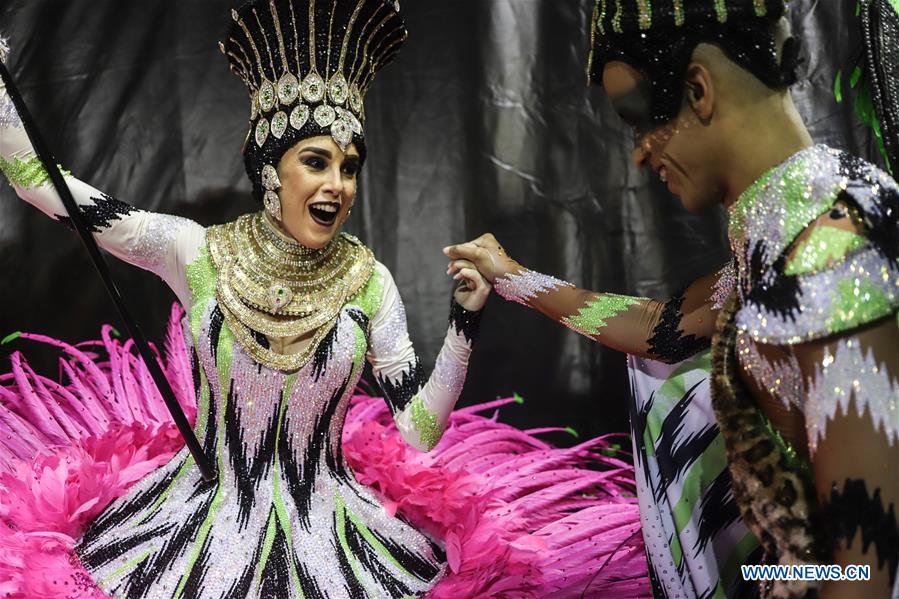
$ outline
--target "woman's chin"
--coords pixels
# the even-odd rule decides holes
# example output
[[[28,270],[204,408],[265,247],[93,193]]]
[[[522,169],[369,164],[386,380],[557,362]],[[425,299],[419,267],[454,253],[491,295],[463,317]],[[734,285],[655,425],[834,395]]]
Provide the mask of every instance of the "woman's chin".
[[[335,219],[335,223],[329,224],[319,222],[310,215],[307,212],[299,222],[290,219],[290,215],[285,215],[286,217],[282,223],[282,229],[292,238],[298,243],[310,249],[322,249],[330,243],[340,230],[339,219]]]
[[[305,247],[316,250],[321,249],[328,245],[337,233],[337,228],[333,227],[328,229],[315,224],[314,228],[319,230],[306,231],[300,234],[292,236],[296,241]]]

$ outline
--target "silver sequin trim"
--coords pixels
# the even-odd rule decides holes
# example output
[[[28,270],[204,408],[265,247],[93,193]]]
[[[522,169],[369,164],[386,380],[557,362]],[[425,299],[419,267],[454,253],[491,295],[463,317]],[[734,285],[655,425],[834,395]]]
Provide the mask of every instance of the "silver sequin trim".
[[[804,386],[800,366],[796,357],[792,355],[785,361],[773,361],[761,354],[756,343],[744,332],[739,332],[737,336],[737,355],[743,370],[762,388],[779,401],[788,409],[792,406],[802,410],[804,401]]]
[[[867,409],[875,429],[884,431],[891,446],[899,439],[899,389],[892,382],[887,368],[877,363],[872,353],[863,351],[857,339],[841,340],[833,355],[828,350],[816,370],[806,403],[805,416],[809,449],[812,453],[817,449],[818,443],[825,438],[828,422],[834,420],[838,412],[849,414],[850,399],[854,399],[855,412],[861,418]]]
[[[494,286],[497,293],[506,300],[516,302],[527,306],[529,301],[535,298],[540,294],[567,287],[574,288],[572,284],[547,275],[528,270],[524,270],[517,274],[508,274],[503,277],[496,279]]]
[[[11,126],[22,128],[22,123],[10,97],[6,92],[5,87],[0,82],[0,128]],[[0,61],[5,63],[9,55],[10,48],[6,38],[0,36]]]
[[[462,392],[467,372],[467,364],[461,363],[445,345],[438,355],[431,378],[439,388],[445,391],[453,400],[445,403],[452,407]],[[471,347],[461,335],[456,334],[451,326],[447,336],[455,336],[459,343],[470,351]],[[441,413],[437,415],[441,421],[445,421],[447,416]],[[448,338],[446,343],[453,343]]]
[[[141,211],[140,215],[148,219],[145,230],[135,238],[134,242],[124,248],[127,260],[133,264],[150,271],[162,277],[166,274],[166,261],[169,253],[175,245],[175,241],[178,233],[182,228],[193,225],[192,221],[182,217],[160,214],[149,214]]]
[[[8,95],[4,92],[2,97],[0,97],[0,128],[5,128],[9,127],[22,128],[23,125],[16,109]]]
[[[385,356],[399,354],[409,342],[407,319],[403,302],[397,295],[396,300],[390,308],[383,322],[378,327],[373,327],[371,335],[371,348],[379,355]]]
[[[724,307],[724,303],[735,289],[737,284],[737,273],[735,264],[732,260],[720,270],[717,275],[717,280],[713,287],[713,293],[709,299],[713,303],[712,310],[720,310]]]

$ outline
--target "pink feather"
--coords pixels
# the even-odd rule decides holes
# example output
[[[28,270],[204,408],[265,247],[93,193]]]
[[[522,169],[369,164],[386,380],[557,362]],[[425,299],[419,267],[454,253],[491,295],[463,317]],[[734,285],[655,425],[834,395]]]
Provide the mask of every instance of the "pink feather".
[[[519,430],[496,421],[498,410],[516,401],[510,398],[456,410],[438,447],[430,453],[418,453],[403,442],[384,400],[359,394],[353,398],[343,432],[344,455],[358,479],[380,496],[388,512],[397,513],[445,543],[448,571],[428,595],[431,599],[573,597],[644,597],[650,595],[632,468],[620,459],[601,454],[611,446],[606,438],[592,440],[570,449],[556,448],[535,435],[558,429]],[[135,483],[173,457],[183,444],[140,358],[134,354],[131,341],[119,342],[105,326],[100,341],[71,345],[39,335],[22,335],[22,339],[49,344],[62,350],[61,371],[66,383],[45,379],[30,369],[20,355],[13,354],[13,375],[0,375],[0,597],[105,599],[80,564],[72,549],[91,521]],[[173,307],[163,368],[190,419],[197,414],[190,355],[180,323],[183,312]]]

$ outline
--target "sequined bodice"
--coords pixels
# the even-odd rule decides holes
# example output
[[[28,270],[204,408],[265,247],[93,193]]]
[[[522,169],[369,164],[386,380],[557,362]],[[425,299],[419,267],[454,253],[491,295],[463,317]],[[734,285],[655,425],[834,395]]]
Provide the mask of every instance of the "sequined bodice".
[[[210,438],[216,427],[208,425],[205,448],[218,446],[219,468],[233,476],[238,503],[247,511],[258,501],[252,496],[261,491],[254,486],[254,474],[274,466],[285,483],[284,492],[299,500],[296,516],[300,521],[308,523],[308,504],[318,476],[331,476],[351,481],[342,456],[340,437],[350,397],[361,375],[366,345],[364,327],[368,317],[357,307],[348,305],[339,314],[335,324],[306,366],[296,373],[286,374],[256,363],[234,339],[217,306],[213,302],[202,319],[197,344],[199,360],[206,382],[200,396],[207,401],[209,417],[219,416],[224,430],[219,432],[225,439]],[[280,449],[277,464],[269,464],[276,445]]]

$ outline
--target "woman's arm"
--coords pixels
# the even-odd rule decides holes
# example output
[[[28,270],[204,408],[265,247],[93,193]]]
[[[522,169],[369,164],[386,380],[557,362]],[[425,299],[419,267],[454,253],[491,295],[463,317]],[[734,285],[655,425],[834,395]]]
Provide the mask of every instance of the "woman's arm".
[[[183,305],[188,306],[190,297],[183,270],[196,256],[204,241],[205,230],[199,225],[187,219],[139,210],[100,191],[64,172],[66,181],[80,210],[100,247],[126,262],[139,266],[160,276],[174,291]],[[46,170],[36,155],[27,134],[2,82],[0,82],[0,169],[19,197],[54,219],[71,228],[64,205],[50,181]]]
[[[383,265],[377,264],[383,282],[382,303],[372,322],[368,358],[403,438],[411,445],[422,451],[432,450],[441,438],[448,419],[461,393],[467,371],[469,355],[477,335],[480,312],[490,288],[476,289],[471,293],[478,295],[473,302],[461,300],[469,306],[478,310],[468,310],[457,301],[458,295],[453,299],[447,333],[431,375],[427,378],[409,337],[404,306],[392,277]]]
[[[679,362],[708,347],[714,329],[719,300],[717,287],[726,274],[711,274],[698,280],[665,302],[655,300],[584,290],[564,281],[529,270],[508,257],[492,235],[488,234],[472,242],[447,248],[444,253],[453,260],[460,259],[471,261],[488,280],[492,281],[498,293],[506,299],[536,309],[550,318],[611,348],[630,354],[673,363]],[[449,272],[456,271],[452,263]]]

